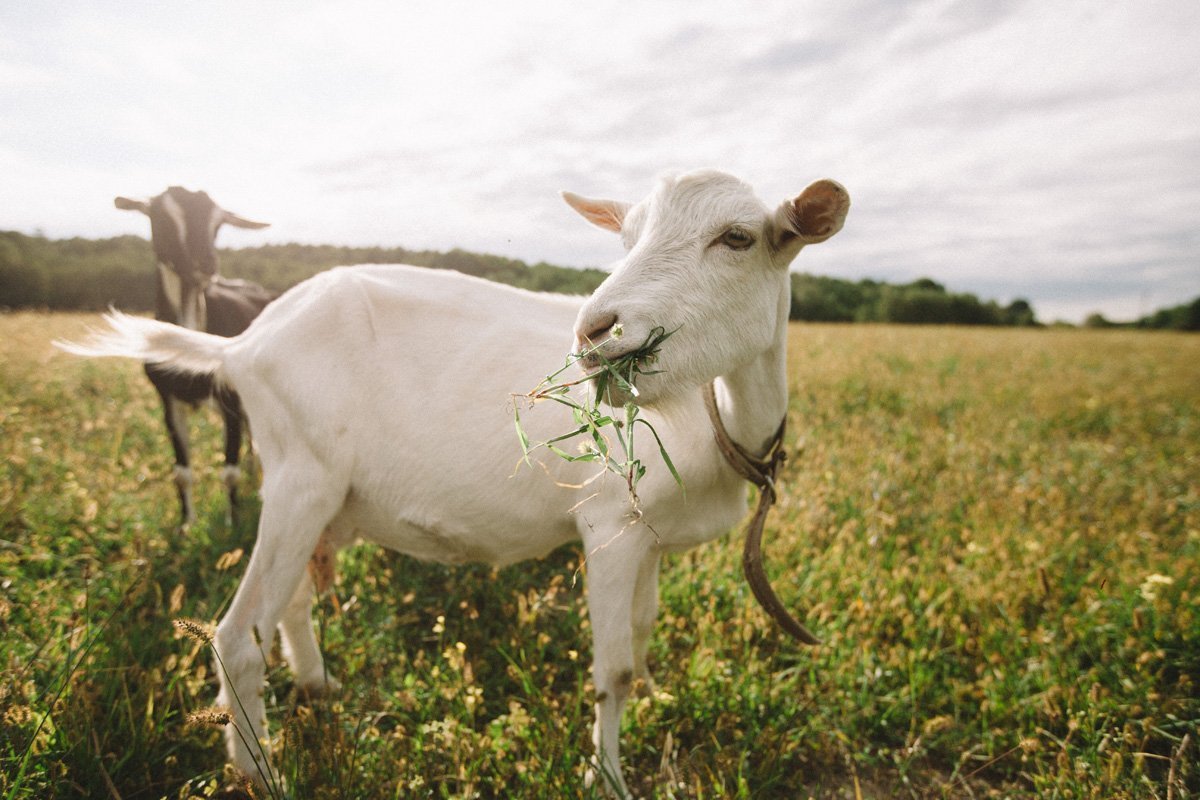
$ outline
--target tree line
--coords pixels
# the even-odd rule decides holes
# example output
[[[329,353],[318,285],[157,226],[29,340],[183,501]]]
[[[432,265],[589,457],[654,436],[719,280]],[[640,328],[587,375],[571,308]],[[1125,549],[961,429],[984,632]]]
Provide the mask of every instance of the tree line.
[[[928,278],[923,278],[908,284],[897,285],[871,280],[850,281],[806,274],[797,274],[792,277],[791,319],[832,322],[874,322],[936,324],[1024,326],[1038,325],[1034,310],[1026,300],[1018,299],[1004,306],[992,301],[982,301],[974,294],[949,292],[944,286]]]
[[[112,305],[128,311],[152,311],[155,301],[154,256],[149,240],[130,235],[104,239],[53,239],[0,230],[0,307],[63,310],[100,310]],[[389,247],[344,247],[324,245],[285,244],[220,250],[221,274],[252,281],[279,292],[321,271],[337,265],[368,263],[403,263],[454,270],[532,290],[589,295],[607,275],[598,269],[576,269],[454,249],[447,252]],[[1004,305],[966,293],[954,293],[927,277],[904,285],[869,280],[851,281],[807,274],[793,274],[790,319],[808,321],[1027,326],[1040,325],[1030,304],[1021,298]],[[1191,304],[1161,311],[1130,325],[1153,328],[1200,329],[1200,300]],[[1095,315],[1086,324],[1101,327],[1117,325]]]
[[[1132,322],[1125,323],[1112,321],[1098,313],[1090,314],[1083,323],[1086,328],[1129,328],[1162,329],[1189,331],[1200,331],[1200,296],[1189,303],[1162,309]]]
[[[53,310],[102,310],[111,305],[130,311],[152,311],[155,301],[154,253],[148,240],[132,235],[96,240],[77,238],[55,240],[0,230],[0,306],[11,308],[43,308]],[[542,263],[530,265],[518,260],[457,249],[445,252],[399,248],[286,244],[219,250],[221,275],[253,281],[280,292],[322,271],[338,265],[373,263],[403,263],[454,270],[532,290],[580,294],[590,294],[606,275],[598,269],[573,269]]]

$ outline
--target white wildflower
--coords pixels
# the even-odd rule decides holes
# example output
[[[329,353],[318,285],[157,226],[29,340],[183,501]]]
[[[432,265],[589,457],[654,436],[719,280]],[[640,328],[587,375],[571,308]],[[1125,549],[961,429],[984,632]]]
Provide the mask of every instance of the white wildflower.
[[[1169,576],[1155,573],[1148,576],[1142,583],[1139,590],[1140,594],[1146,601],[1151,602],[1157,598],[1158,587],[1174,584],[1174,580]]]

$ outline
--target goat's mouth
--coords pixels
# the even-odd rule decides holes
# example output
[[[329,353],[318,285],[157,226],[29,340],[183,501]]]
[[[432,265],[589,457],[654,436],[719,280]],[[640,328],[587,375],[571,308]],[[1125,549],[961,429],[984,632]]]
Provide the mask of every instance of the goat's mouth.
[[[585,377],[590,377],[603,367],[603,362],[601,358],[594,353],[590,352],[588,346],[579,346],[568,357],[576,362]]]
[[[616,369],[624,363],[636,359],[635,349],[629,349],[614,353],[600,353],[598,348],[607,342],[607,340],[599,345],[586,345],[579,348],[572,356],[580,367],[585,376],[591,378],[606,370]]]
[[[674,333],[659,326],[651,329],[641,344],[632,345],[621,341],[622,349],[616,352],[605,352],[605,347],[613,345],[614,341],[621,338],[619,330],[600,342],[582,348],[574,356],[584,375],[584,379],[592,382],[595,388],[597,399],[612,405],[622,405],[628,402],[636,402],[641,398],[638,386],[639,380],[662,371],[657,365],[659,353],[663,342]]]

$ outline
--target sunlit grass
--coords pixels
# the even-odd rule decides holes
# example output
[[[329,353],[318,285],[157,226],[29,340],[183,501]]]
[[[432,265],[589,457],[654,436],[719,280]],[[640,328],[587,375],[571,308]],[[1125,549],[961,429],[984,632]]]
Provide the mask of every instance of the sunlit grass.
[[[766,561],[783,602],[805,608],[826,645],[801,649],[775,631],[740,578],[740,542],[725,539],[666,562],[662,579],[662,612],[651,655],[659,692],[630,704],[623,743],[630,785],[644,797],[931,797],[1166,797],[1173,768],[1176,798],[1200,790],[1200,640],[1200,337],[1163,333],[800,326],[792,328],[790,444],[805,444],[786,468]],[[248,478],[246,520],[235,531],[225,528],[219,420],[213,411],[194,415],[198,523],[179,535],[170,458],[155,394],[135,363],[73,359],[49,348],[52,338],[79,338],[88,316],[0,315],[0,797],[182,797],[211,795],[224,781],[219,725],[196,724],[217,695],[210,650],[172,627],[173,619],[217,620],[230,600],[253,540],[254,501]],[[279,739],[276,759],[294,797],[583,797],[584,760],[591,750],[590,632],[573,548],[509,569],[437,567],[365,546],[342,554],[338,583],[315,611],[331,670],[346,683],[342,695],[310,704],[296,698],[285,668],[273,660],[266,703]]]

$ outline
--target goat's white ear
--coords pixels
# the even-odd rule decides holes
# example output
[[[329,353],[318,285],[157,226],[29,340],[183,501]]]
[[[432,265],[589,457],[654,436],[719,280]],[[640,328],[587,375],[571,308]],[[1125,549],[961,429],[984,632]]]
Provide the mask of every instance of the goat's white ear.
[[[149,205],[148,201],[119,196],[114,198],[114,206],[119,209],[137,211],[149,215]]]
[[[562,197],[572,208],[593,224],[603,229],[618,233],[621,231],[624,218],[632,204],[611,200],[586,198],[570,192],[562,191]]]
[[[231,212],[225,211],[222,219],[224,223],[237,227],[251,229],[259,229],[269,227],[270,223],[251,221],[241,217]]]
[[[822,242],[832,237],[842,228],[850,206],[850,198],[846,189],[835,181],[824,179],[813,183],[793,200],[784,201],[776,211],[773,227],[775,245],[780,251],[797,250],[804,245]]]

